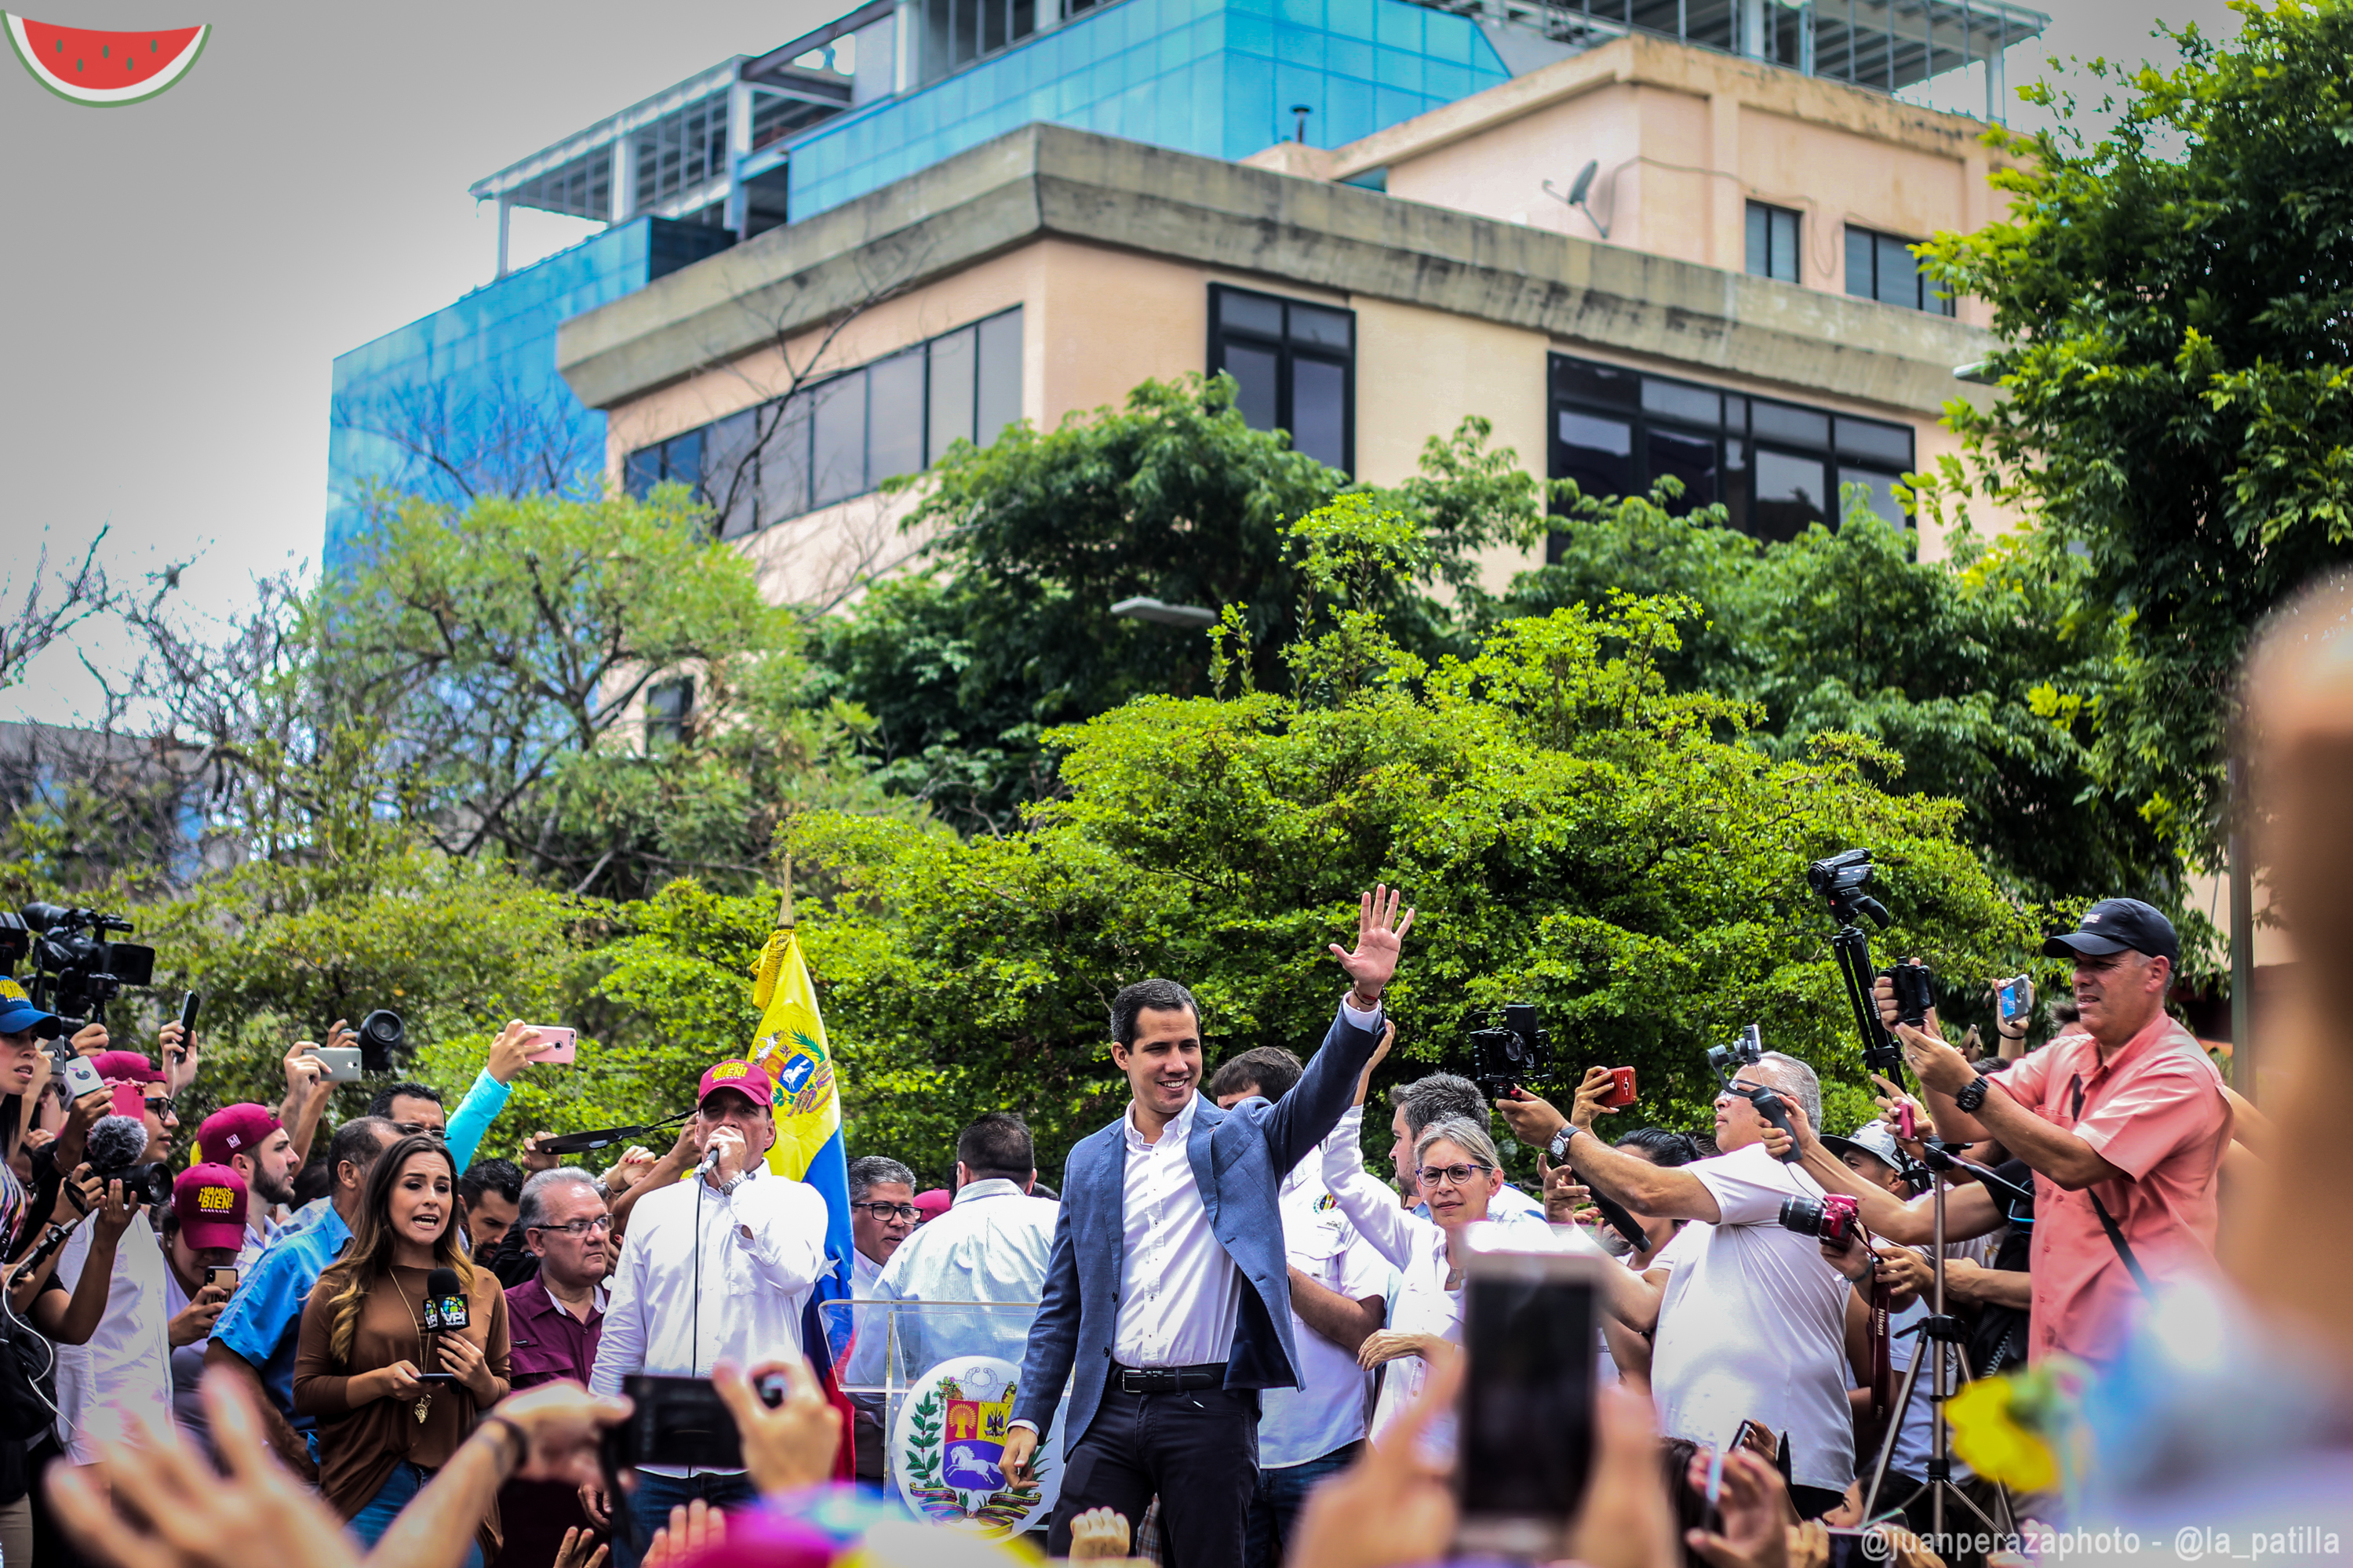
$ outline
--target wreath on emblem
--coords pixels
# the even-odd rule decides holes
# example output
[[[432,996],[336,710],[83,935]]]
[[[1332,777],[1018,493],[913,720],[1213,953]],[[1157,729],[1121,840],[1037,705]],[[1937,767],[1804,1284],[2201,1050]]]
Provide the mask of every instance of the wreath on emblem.
[[[1033,1483],[1023,1488],[1002,1487],[987,1492],[955,1487],[944,1475],[943,1424],[948,1405],[965,1397],[957,1382],[951,1377],[927,1389],[910,1413],[908,1439],[902,1453],[909,1491],[926,1517],[941,1523],[977,1526],[983,1533],[999,1537],[1011,1533],[1038,1503],[1040,1484],[1049,1470],[1040,1454],[1032,1463]]]

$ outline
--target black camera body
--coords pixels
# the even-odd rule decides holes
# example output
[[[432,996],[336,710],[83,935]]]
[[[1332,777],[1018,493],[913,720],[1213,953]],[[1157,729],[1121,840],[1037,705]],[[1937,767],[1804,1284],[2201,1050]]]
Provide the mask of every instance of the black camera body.
[[[1833,1193],[1816,1198],[1799,1196],[1784,1199],[1779,1210],[1778,1222],[1783,1228],[1815,1237],[1830,1245],[1843,1247],[1860,1232],[1859,1202],[1849,1194]]]
[[[102,931],[133,930],[130,921],[96,910],[37,902],[25,905],[20,918],[37,972],[32,988],[37,1003],[67,1022],[69,1030],[100,1016],[124,986],[143,987],[152,984],[155,950],[142,944],[106,940]],[[0,952],[15,944],[0,937]]]
[[[1728,1086],[1733,1076],[1743,1067],[1757,1064],[1762,1058],[1761,1032],[1758,1026],[1751,1023],[1732,1044],[1710,1048],[1706,1054],[1707,1063],[1721,1082]]]
[[[1892,921],[1887,909],[1866,891],[1875,869],[1870,850],[1855,847],[1810,864],[1807,873],[1810,887],[1827,901],[1835,918],[1844,924],[1855,924],[1859,917],[1867,916],[1883,928]]]
[[[1472,1031],[1469,1037],[1472,1050],[1472,1078],[1489,1100],[1510,1098],[1518,1087],[1548,1075],[1547,1036],[1534,1005],[1514,1003],[1505,1005],[1504,1026]]]
[[[1917,1029],[1925,1026],[1926,1014],[1934,1005],[1930,973],[1926,966],[1913,963],[1896,964],[1885,972],[1893,985],[1899,1023]]]

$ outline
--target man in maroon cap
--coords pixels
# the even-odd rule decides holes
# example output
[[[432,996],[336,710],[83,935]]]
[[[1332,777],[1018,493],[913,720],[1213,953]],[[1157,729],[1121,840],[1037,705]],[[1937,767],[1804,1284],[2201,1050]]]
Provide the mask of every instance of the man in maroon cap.
[[[590,1384],[597,1394],[617,1394],[632,1373],[704,1377],[721,1359],[745,1370],[802,1355],[801,1316],[811,1288],[827,1270],[828,1207],[814,1188],[768,1171],[763,1157],[776,1140],[771,1081],[761,1069],[740,1058],[720,1062],[702,1074],[691,1130],[700,1160],[692,1181],[666,1183],[637,1199],[611,1290]],[[746,1507],[757,1495],[743,1470],[648,1465],[638,1469],[638,1489],[614,1521],[613,1557],[619,1568],[637,1568],[652,1531],[674,1507],[697,1499],[720,1509]],[[593,1519],[607,1518],[605,1494],[594,1488],[583,1497]]]
[[[222,1162],[190,1166],[174,1179],[172,1205],[160,1215],[166,1274],[164,1288],[173,1409],[179,1425],[201,1436],[207,1431],[206,1415],[198,1392],[210,1331],[231,1297],[240,1248],[248,1239],[248,1187],[241,1173]]]
[[[276,1114],[259,1103],[242,1102],[222,1108],[200,1124],[197,1136],[200,1157],[208,1163],[235,1170],[252,1202],[239,1205],[246,1215],[246,1232],[236,1264],[248,1267],[277,1237],[281,1227],[273,1209],[292,1205],[300,1159],[291,1136]]]

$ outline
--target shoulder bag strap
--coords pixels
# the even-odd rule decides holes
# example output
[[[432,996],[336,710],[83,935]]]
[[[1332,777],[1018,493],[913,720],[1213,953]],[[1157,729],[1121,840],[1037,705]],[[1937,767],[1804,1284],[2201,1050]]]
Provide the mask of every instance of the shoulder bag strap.
[[[2094,1189],[2089,1185],[2084,1190],[2116,1251],[2144,1296],[2153,1300],[2156,1294],[2153,1285],[2116,1221]],[[2084,1095],[2082,1075],[2077,1073],[2072,1082],[2072,1117],[2080,1121]]]

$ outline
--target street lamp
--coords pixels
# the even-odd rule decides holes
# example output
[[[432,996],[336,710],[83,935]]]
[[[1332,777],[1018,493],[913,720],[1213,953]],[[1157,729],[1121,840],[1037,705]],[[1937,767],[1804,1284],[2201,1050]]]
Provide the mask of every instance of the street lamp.
[[[1154,597],[1135,596],[1116,603],[1111,608],[1112,615],[1183,629],[1203,629],[1217,623],[1219,616],[1216,611],[1196,605],[1170,605]]]

